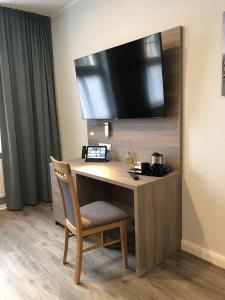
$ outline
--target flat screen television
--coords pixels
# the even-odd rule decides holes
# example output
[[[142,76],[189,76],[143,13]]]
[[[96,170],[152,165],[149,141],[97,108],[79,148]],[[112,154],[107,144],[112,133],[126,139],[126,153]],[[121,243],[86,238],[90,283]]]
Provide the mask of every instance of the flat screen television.
[[[84,119],[115,119],[138,118],[144,118],[165,117],[165,107],[163,83],[162,49],[161,34],[157,33],[131,42],[108,49],[100,52],[76,59],[75,62],[75,67],[81,107],[82,113]]]

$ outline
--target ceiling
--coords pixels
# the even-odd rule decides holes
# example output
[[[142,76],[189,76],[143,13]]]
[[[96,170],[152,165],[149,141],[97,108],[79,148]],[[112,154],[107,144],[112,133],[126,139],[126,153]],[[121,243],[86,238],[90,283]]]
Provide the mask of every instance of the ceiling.
[[[77,1],[72,0],[36,0],[0,0],[0,5],[10,7],[27,11],[34,12],[39,14],[51,16],[55,14],[60,10],[69,5]]]

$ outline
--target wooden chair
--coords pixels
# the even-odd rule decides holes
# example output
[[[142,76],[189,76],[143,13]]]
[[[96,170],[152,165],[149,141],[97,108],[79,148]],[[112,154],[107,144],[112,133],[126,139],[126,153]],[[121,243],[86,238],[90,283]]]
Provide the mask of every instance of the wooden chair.
[[[77,239],[77,251],[75,269],[75,281],[77,285],[80,281],[80,277],[82,264],[82,259],[83,253],[102,247],[108,246],[117,243],[121,243],[122,251],[124,262],[124,267],[128,268],[127,232],[127,214],[120,209],[104,201],[97,201],[80,207],[79,204],[76,191],[73,177],[71,173],[71,169],[69,164],[58,161],[51,157],[53,165],[59,185],[62,197],[65,219],[65,240],[64,249],[63,264],[66,264],[69,237],[76,235]],[[101,238],[101,243],[84,249],[83,246],[83,242],[85,237],[99,233],[100,233],[103,238],[103,232],[115,228],[120,228],[120,238],[112,241],[105,242]]]

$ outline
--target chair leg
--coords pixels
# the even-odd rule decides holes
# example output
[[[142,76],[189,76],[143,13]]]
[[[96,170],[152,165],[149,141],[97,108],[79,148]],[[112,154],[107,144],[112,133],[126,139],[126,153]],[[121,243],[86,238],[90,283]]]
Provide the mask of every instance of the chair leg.
[[[76,257],[75,272],[75,283],[79,285],[81,272],[82,264],[83,248],[83,238],[78,236],[77,237],[77,253]]]
[[[128,255],[127,238],[127,221],[123,221],[120,226],[120,232],[121,242],[122,252],[124,263],[124,267],[127,268],[128,268]]]
[[[65,236],[64,249],[63,264],[66,264],[67,255],[68,251],[68,247],[69,235],[69,230],[65,225]]]

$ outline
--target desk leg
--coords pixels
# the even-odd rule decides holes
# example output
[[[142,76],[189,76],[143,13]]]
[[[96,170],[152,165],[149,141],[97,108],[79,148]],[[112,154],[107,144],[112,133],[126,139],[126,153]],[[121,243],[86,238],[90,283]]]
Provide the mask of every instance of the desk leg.
[[[135,227],[136,266],[136,275],[141,276],[150,271],[156,266],[162,262],[168,257],[176,253],[180,247],[181,233],[181,199],[179,191],[179,177],[172,176],[156,182],[153,184],[145,185],[134,191],[134,205]]]
[[[146,216],[145,205],[146,200],[142,192],[142,190],[138,189],[136,190],[138,191],[134,191],[134,206],[135,228],[135,237],[136,259],[136,274],[139,278],[140,277],[144,276],[148,270],[146,269],[147,265],[147,261],[146,260],[147,256],[146,249],[146,236],[145,232],[146,228],[146,222],[148,218],[148,216],[146,220]],[[148,195],[149,191],[147,191]]]

